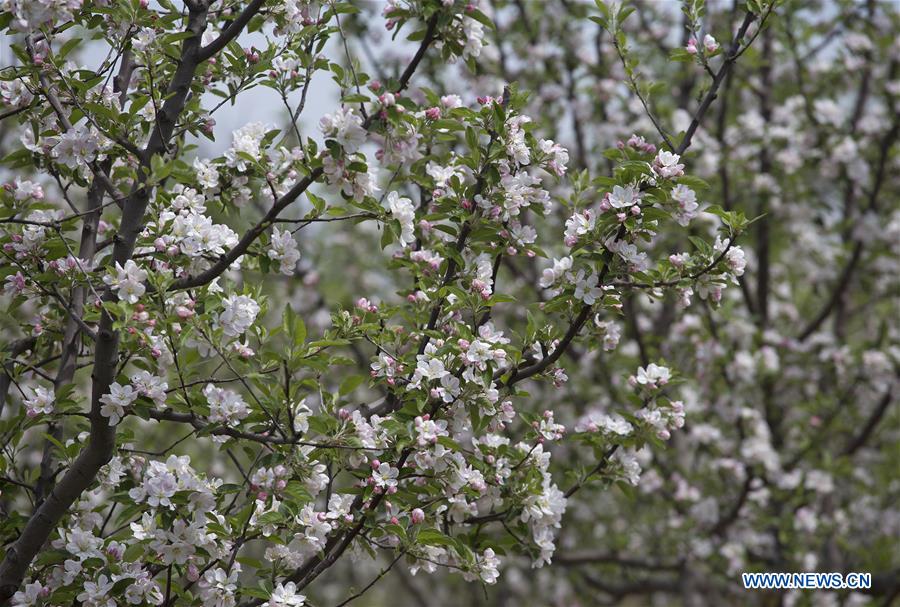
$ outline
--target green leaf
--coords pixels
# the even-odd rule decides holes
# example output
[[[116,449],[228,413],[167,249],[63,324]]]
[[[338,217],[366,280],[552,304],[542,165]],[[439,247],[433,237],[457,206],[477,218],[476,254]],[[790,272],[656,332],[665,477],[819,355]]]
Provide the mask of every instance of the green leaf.
[[[342,102],[347,103],[367,103],[370,99],[366,96],[362,94],[352,93],[347,95],[342,98]]]
[[[625,22],[627,19],[636,9],[632,6],[625,6],[623,5],[619,12],[617,16],[617,20],[620,24]]]
[[[701,178],[691,175],[685,175],[678,178],[677,182],[685,185],[697,191],[708,190],[710,187],[708,183]]]
[[[387,225],[383,231],[380,243],[381,248],[383,249],[390,245],[393,241],[393,237],[392,230]]]
[[[463,125],[458,121],[450,119],[439,119],[432,123],[433,127],[437,129],[458,130],[463,130]]]
[[[72,38],[65,43],[57,54],[58,59],[63,59],[82,42],[83,38],[77,36]]]
[[[291,503],[295,505],[302,505],[311,501],[312,497],[308,491],[302,483],[296,480],[290,480],[284,490],[284,495],[291,498]]]
[[[352,392],[364,381],[365,377],[361,375],[353,375],[344,379],[339,386],[339,395],[344,396]]]
[[[497,293],[492,296],[489,300],[489,305],[493,305],[499,303],[509,303],[517,301],[515,298],[509,295]]]
[[[427,528],[419,531],[416,537],[417,541],[425,545],[438,546],[455,547],[455,542],[449,537],[437,530],[431,528]]]
[[[479,10],[476,9],[466,13],[468,17],[472,18],[481,23],[487,27],[492,30],[496,29],[495,25],[492,20]]]
[[[287,306],[282,325],[282,327],[286,334],[292,338],[294,345],[302,345],[306,339],[307,335],[307,330],[303,319],[289,306]]]

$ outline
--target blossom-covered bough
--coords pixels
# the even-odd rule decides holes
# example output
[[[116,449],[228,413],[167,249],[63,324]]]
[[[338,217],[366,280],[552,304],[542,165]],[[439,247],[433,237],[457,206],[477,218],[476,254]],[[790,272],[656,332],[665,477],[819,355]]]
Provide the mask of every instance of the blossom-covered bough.
[[[802,12],[755,0],[721,13],[694,1],[684,4],[685,41],[668,55],[686,65],[671,77],[676,110],[659,103],[629,44],[656,9],[603,4],[481,3],[446,0],[390,1],[377,8],[333,1],[83,2],[79,0],[4,0],[0,16],[16,58],[0,72],[0,139],[8,185],[0,194],[5,320],[0,391],[2,454],[0,605],[345,605],[384,584],[428,604],[458,604],[455,577],[546,602],[573,603],[583,596],[671,592],[691,601],[730,595],[717,582],[745,566],[797,566],[781,539],[824,521],[852,529],[833,479],[884,428],[896,379],[897,322],[885,313],[892,287],[883,287],[869,311],[855,310],[860,270],[890,274],[877,255],[885,245],[864,235],[868,214],[887,213],[896,135],[896,60],[879,67],[876,42],[858,43],[866,82],[846,134],[839,104],[814,101],[805,44],[776,49],[775,35],[797,35]],[[823,159],[844,191],[843,223],[784,200],[818,191],[806,149],[831,150],[840,157]],[[217,111],[265,87],[286,110],[282,129],[252,119],[230,134],[216,128]],[[811,266],[803,242],[818,221],[831,244],[818,254],[838,269],[809,286],[791,285],[794,271]],[[303,128],[310,100],[329,76],[339,94],[315,130]],[[798,100],[775,87],[774,53],[794,52]],[[829,444],[842,437],[839,405],[850,399],[860,426],[833,464]],[[524,580],[519,568],[551,565],[573,575]],[[863,486],[888,473],[889,452],[853,481]],[[759,108],[733,125],[740,86]],[[441,577],[431,600],[420,598],[418,571]],[[836,570],[855,564],[835,544],[825,552]],[[619,585],[622,572],[678,572]],[[596,56],[579,59],[581,35],[596,38]],[[890,555],[870,566],[890,580]],[[808,231],[797,235],[778,222],[782,214]],[[859,139],[874,146],[872,167],[861,156]],[[878,333],[859,314],[885,319]],[[883,7],[859,16],[870,28]]]

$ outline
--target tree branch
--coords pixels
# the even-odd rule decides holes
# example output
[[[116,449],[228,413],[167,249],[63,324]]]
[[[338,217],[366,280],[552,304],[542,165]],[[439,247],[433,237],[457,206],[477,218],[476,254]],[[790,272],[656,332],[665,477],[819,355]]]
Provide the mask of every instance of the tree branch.
[[[223,49],[240,34],[243,29],[257,13],[266,0],[252,0],[229,26],[214,40],[209,44],[199,49],[197,58],[199,63],[205,62]]]
[[[193,276],[188,276],[178,280],[171,286],[171,290],[180,290],[198,287],[207,284],[219,276],[233,263],[244,254],[262,233],[278,220],[279,214],[289,205],[295,201],[315,182],[324,174],[322,166],[314,169],[279,199],[273,205],[263,218],[247,232],[234,247],[216,261],[210,268]],[[395,92],[400,92],[405,89],[416,68],[421,61],[428,47],[435,39],[438,13],[429,20],[426,34],[416,54],[400,78],[400,82]],[[363,128],[371,128],[374,114],[364,121]]]
[[[29,520],[16,542],[8,548],[0,567],[0,603],[7,601],[19,587],[30,564],[68,509],[93,482],[99,471],[112,457],[115,444],[115,429],[101,413],[100,398],[107,393],[115,377],[119,348],[119,334],[113,328],[113,317],[103,312],[97,334],[97,340],[93,367],[89,441],[71,466]],[[183,41],[180,61],[167,91],[168,97],[159,114],[157,122],[143,155],[140,180],[124,204],[122,221],[112,257],[113,261],[122,264],[131,258],[149,200],[150,191],[145,182],[150,172],[149,161],[152,156],[165,151],[167,142],[184,107],[198,63],[198,53],[207,17],[206,8],[191,9],[188,17],[187,30],[193,35]],[[116,296],[108,287],[104,293],[104,299],[111,302]]]
[[[869,439],[883,418],[891,404],[892,400],[892,389],[889,388],[871,413],[859,434],[850,440],[841,453],[846,456],[852,456],[867,443]]]

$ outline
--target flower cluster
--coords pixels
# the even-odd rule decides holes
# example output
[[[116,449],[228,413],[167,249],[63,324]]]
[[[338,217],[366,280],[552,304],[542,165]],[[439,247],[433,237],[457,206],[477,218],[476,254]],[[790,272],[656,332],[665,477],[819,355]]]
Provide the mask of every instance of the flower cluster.
[[[847,18],[759,0],[725,13],[718,5],[684,4],[685,45],[666,54],[685,65],[675,86],[647,86],[676,73],[656,53],[671,16],[663,5],[493,3],[459,0],[392,0],[381,6],[291,1],[222,8],[196,1],[179,13],[148,3],[0,0],[0,28],[11,34],[13,65],[0,73],[0,114],[9,129],[3,161],[16,176],[0,189],[0,273],[7,320],[0,383],[3,435],[3,504],[12,514],[1,522],[0,601],[23,607],[70,604],[300,607],[323,598],[347,604],[347,568],[398,593],[427,584],[432,603],[459,603],[451,573],[519,603],[667,602],[740,602],[720,577],[778,562],[794,569],[896,570],[888,545],[898,530],[890,426],[900,355],[893,308],[900,223],[894,153],[897,135],[895,12],[881,4]],[[224,129],[255,87],[288,109],[275,125],[259,115]],[[336,95],[312,131],[305,127],[329,89]],[[396,48],[373,23],[402,36],[415,48]],[[386,573],[396,566],[418,576],[400,583]],[[687,568],[697,573],[688,585],[669,575]],[[110,51],[98,65],[87,42]]]

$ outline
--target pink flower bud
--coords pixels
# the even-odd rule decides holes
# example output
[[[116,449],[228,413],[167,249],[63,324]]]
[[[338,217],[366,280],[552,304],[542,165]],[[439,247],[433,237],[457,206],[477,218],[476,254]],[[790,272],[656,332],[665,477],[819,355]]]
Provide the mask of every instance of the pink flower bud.
[[[425,518],[425,514],[423,510],[419,508],[415,508],[411,514],[411,518],[412,524],[417,525],[422,523]]]

